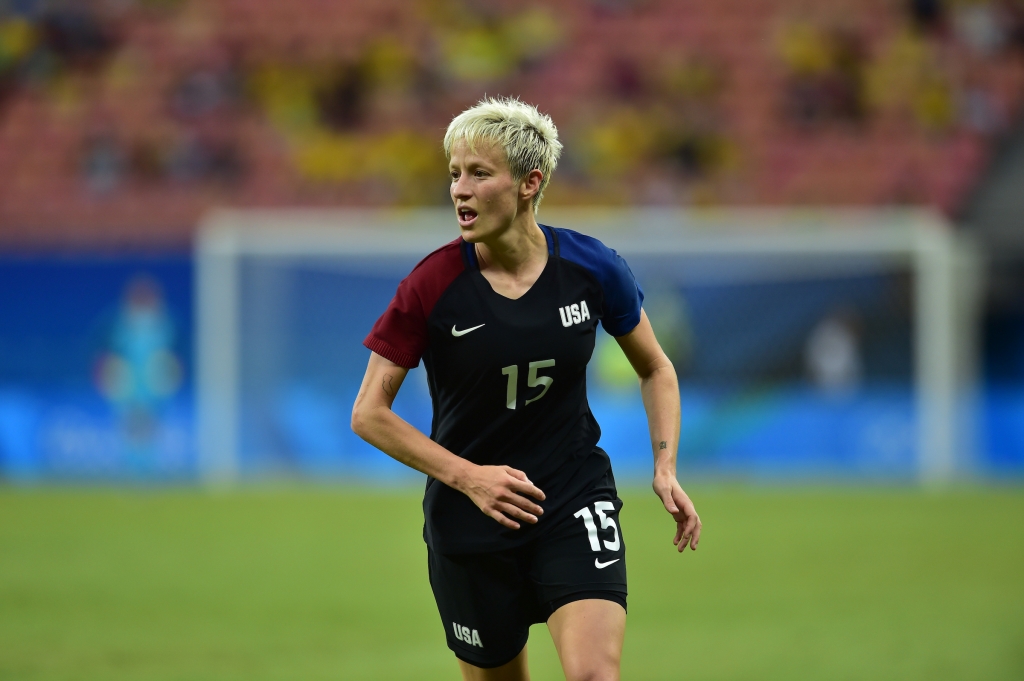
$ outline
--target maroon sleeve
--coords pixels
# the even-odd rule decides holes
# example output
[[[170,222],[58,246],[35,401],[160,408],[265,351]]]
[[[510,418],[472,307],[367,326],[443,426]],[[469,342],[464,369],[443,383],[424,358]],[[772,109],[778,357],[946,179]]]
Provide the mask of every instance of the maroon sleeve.
[[[375,324],[363,344],[373,352],[399,365],[411,369],[416,367],[427,346],[428,338],[428,319],[436,303],[447,288],[465,268],[461,251],[462,239],[458,238],[425,257],[399,285],[395,295],[388,307]]]

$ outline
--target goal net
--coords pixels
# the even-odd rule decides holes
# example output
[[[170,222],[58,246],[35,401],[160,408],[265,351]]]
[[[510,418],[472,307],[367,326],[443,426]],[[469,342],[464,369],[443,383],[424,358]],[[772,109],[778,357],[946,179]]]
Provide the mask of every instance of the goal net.
[[[978,288],[976,256],[940,216],[922,210],[713,210],[543,210],[540,221],[597,236],[627,259],[646,296],[644,306],[679,374],[682,399],[681,469],[689,473],[738,477],[842,477],[944,480],[971,469]],[[397,284],[423,256],[458,235],[450,210],[426,209],[374,211],[257,210],[216,212],[205,221],[196,248],[199,455],[203,474],[210,481],[280,475],[310,475],[386,481],[412,480],[419,476],[361,441],[349,428],[349,413],[370,353],[360,343],[393,296]],[[601,331],[588,376],[589,400],[603,431],[601,445],[610,453],[620,479],[650,475],[652,455],[635,377],[614,341]],[[425,433],[431,431],[430,397],[422,366],[411,372],[395,404],[395,411]]]

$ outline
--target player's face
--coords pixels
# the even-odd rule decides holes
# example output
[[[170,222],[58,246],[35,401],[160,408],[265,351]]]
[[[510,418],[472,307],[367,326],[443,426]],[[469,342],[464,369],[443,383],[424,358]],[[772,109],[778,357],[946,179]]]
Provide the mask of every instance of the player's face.
[[[475,243],[500,234],[509,228],[520,209],[519,193],[521,183],[514,180],[507,164],[503,150],[498,144],[478,143],[475,152],[462,140],[453,145],[449,167],[451,178],[450,192],[463,238],[468,242]]]

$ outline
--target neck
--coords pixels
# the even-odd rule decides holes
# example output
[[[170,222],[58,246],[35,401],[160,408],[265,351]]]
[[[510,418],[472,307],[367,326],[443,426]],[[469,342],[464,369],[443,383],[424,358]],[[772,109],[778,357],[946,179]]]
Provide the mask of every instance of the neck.
[[[477,243],[476,250],[481,269],[495,268],[514,274],[529,268],[533,263],[546,261],[548,248],[545,235],[538,225],[532,209],[519,213],[509,227],[491,239]]]

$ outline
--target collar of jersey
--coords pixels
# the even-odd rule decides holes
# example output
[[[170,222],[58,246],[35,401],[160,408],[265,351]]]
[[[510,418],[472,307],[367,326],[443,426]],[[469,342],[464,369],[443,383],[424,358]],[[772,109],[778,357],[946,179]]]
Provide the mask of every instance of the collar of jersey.
[[[474,244],[462,240],[462,252],[465,265],[467,269],[478,270],[480,269]],[[545,236],[550,256],[558,257],[559,251],[558,236],[554,229],[546,225],[538,224]]]

